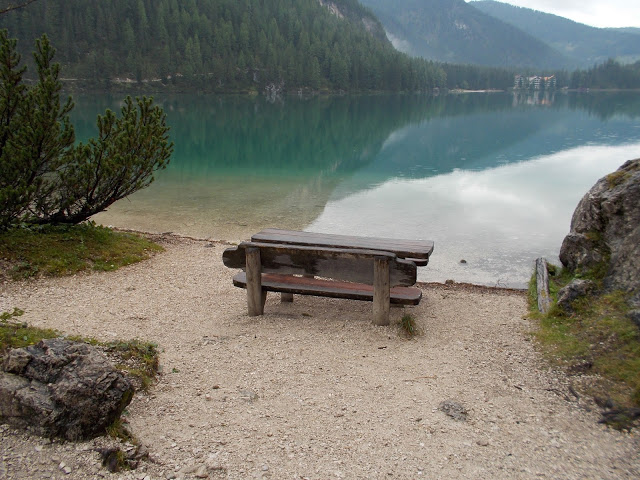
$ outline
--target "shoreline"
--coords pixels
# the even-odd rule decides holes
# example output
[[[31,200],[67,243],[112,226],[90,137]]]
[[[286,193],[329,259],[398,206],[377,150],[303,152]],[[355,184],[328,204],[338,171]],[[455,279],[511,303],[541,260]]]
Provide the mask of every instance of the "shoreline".
[[[234,246],[245,240],[236,240],[216,239],[209,237],[200,237],[174,232],[154,232],[137,229],[118,227],[110,225],[105,227],[110,228],[115,231],[143,235],[149,238],[162,240],[170,237],[201,242],[209,242],[227,246]],[[527,288],[506,287],[495,285],[489,285],[477,284],[469,282],[459,282],[454,279],[441,281],[417,281],[416,285],[420,287],[439,286],[452,286],[456,288],[476,290],[477,291],[499,291],[519,293],[526,293]]]

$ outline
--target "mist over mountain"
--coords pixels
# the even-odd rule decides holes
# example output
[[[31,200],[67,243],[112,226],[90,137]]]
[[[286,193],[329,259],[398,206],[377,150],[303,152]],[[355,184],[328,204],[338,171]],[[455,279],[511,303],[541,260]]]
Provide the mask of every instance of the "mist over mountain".
[[[640,59],[640,28],[598,28],[589,26],[555,15],[491,0],[483,0],[470,2],[469,5],[483,12],[518,28],[545,43],[549,46],[571,59],[571,64],[584,68],[603,62],[610,58],[616,59],[624,63],[630,63]]]
[[[397,48],[409,54],[443,62],[503,67],[563,68],[572,63],[568,57],[534,36],[514,26],[483,12],[462,0],[360,0],[363,4],[371,8],[383,24],[389,37]]]

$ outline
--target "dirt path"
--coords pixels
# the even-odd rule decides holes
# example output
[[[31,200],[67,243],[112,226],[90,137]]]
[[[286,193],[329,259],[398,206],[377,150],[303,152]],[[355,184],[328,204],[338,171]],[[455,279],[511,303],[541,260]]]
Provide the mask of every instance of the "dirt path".
[[[637,434],[622,434],[597,424],[597,412],[588,412],[568,390],[569,380],[545,367],[529,340],[525,296],[518,293],[427,285],[420,306],[392,311],[392,323],[409,311],[417,320],[424,334],[410,341],[400,336],[397,325],[377,328],[370,323],[370,303],[297,296],[294,304],[280,304],[276,295],[268,297],[265,316],[248,318],[244,291],[231,286],[232,272],[221,264],[222,244],[168,237],[163,240],[167,250],[149,261],[115,272],[0,286],[0,311],[22,308],[25,322],[106,340],[138,338],[159,343],[163,373],[150,395],[136,395],[127,412],[131,430],[149,450],[152,458],[136,471],[110,474],[101,467],[95,448],[107,441],[103,439],[77,444],[51,442],[0,426],[0,478],[15,479],[67,478],[159,479],[174,478],[373,479],[392,478],[485,479],[542,478],[585,479],[640,478],[640,441]],[[448,399],[467,408],[466,420],[456,421],[437,408]]]

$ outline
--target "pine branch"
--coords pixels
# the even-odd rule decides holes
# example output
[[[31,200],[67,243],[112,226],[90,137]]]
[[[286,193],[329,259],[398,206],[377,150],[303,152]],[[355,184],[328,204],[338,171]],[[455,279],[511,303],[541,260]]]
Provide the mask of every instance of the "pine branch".
[[[23,8],[36,1],[37,0],[28,0],[20,4],[14,5],[10,5],[2,9],[0,9],[0,15],[6,14],[7,13],[11,11]]]

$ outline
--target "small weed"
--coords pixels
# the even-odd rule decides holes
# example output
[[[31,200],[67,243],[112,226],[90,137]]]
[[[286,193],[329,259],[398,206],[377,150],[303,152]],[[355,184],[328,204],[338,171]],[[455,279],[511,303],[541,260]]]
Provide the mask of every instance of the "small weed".
[[[606,176],[607,181],[609,188],[613,188],[621,184],[627,180],[631,175],[629,172],[622,170],[618,170]]]
[[[123,451],[118,447],[114,448],[107,448],[98,450],[102,458],[102,464],[109,472],[114,473],[124,471],[128,471],[132,469],[131,461]],[[120,438],[118,435],[113,438]]]
[[[137,444],[137,440],[126,427],[124,422],[122,418],[120,417],[113,422],[107,429],[107,434],[114,439],[118,439],[124,442],[128,442],[133,444]]]
[[[408,338],[412,338],[421,334],[419,327],[416,322],[414,318],[411,314],[404,314],[400,321],[400,329],[404,336]]]
[[[23,315],[24,311],[18,308],[14,308],[13,312],[2,312],[0,315],[0,322],[4,322],[5,323],[12,319]]]

